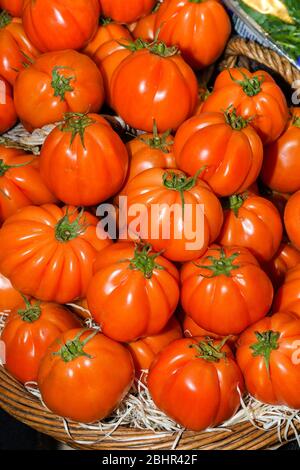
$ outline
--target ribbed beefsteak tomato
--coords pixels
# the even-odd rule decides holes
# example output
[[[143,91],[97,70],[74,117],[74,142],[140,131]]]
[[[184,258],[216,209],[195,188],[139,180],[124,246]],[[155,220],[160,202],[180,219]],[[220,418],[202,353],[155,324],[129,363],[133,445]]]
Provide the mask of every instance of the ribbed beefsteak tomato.
[[[11,15],[18,17],[21,17],[22,15],[23,1],[25,0],[0,0],[0,7],[4,10],[8,11]]]
[[[294,247],[289,243],[282,243],[274,256],[268,263],[264,263],[263,266],[264,269],[270,278],[276,290],[278,288],[283,284],[287,272],[298,264],[300,264],[300,252]]]
[[[300,218],[300,190],[292,195],[289,199],[285,207],[284,216],[284,222],[287,234],[290,240],[295,247],[300,250],[300,224],[299,226]]]
[[[286,311],[296,313],[300,317],[300,262],[296,266],[288,270],[285,277],[284,282],[278,291],[276,295],[274,300],[273,311]]]
[[[113,22],[110,18],[102,18],[100,24],[96,33],[91,40],[83,50],[83,52],[92,58],[98,49],[100,47],[107,42],[114,40],[118,41],[124,39],[128,40],[132,40],[132,36],[126,26]]]
[[[13,91],[11,85],[4,79],[0,77],[0,92],[1,96],[0,101],[0,134],[1,134],[7,131],[11,128],[16,124],[18,118],[17,116],[13,98]]]
[[[124,3],[124,0],[100,0],[101,10],[102,8],[103,15],[121,23],[131,23],[137,20],[141,17],[149,13],[155,4],[156,0],[126,0]]]

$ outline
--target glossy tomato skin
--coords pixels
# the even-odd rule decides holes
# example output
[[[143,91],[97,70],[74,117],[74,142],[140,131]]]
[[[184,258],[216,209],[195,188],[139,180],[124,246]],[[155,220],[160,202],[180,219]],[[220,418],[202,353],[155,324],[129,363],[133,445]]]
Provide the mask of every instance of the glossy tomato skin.
[[[24,302],[20,293],[14,288],[9,280],[4,276],[0,273],[0,313],[9,313],[13,310],[17,308],[22,306]]]
[[[232,355],[230,348],[226,345],[222,347],[221,352],[227,355],[215,362],[196,357],[201,353],[197,351],[198,342],[205,341],[204,337],[175,340],[160,353],[152,364],[147,383],[152,397],[158,408],[184,427],[194,431],[200,431],[210,427],[214,427],[233,416],[240,406],[240,397],[238,389],[243,393],[244,385],[242,374]],[[215,345],[220,344],[216,340]]]
[[[273,288],[271,282],[254,257],[246,248],[238,247],[225,247],[221,250],[217,245],[213,245],[208,250],[205,255],[193,262],[186,263],[181,269],[181,302],[184,310],[200,327],[220,335],[240,334],[247,327],[265,316],[268,312],[271,306],[273,298]],[[214,263],[220,264],[221,261],[226,270],[221,271],[213,269]],[[226,265],[231,266],[227,270]]]
[[[201,336],[205,337],[209,337],[217,340],[221,340],[225,339],[225,336],[222,336],[202,328],[194,322],[192,318],[184,314],[182,325],[184,336],[188,338]],[[230,335],[227,339],[226,343],[230,346],[232,350],[234,350],[236,341],[238,337],[237,335]]]
[[[76,208],[70,206],[61,208],[53,204],[47,204],[40,207],[30,206],[23,208],[6,220],[0,231],[0,237],[2,249],[0,256],[0,272],[10,279],[14,287],[25,294],[44,301],[53,301],[59,303],[65,303],[85,297],[88,285],[92,276],[92,266],[98,251],[109,245],[111,241],[100,236],[101,228],[97,227],[98,219],[87,212],[79,213]]]
[[[100,326],[105,335],[117,341],[130,342],[146,336],[152,336],[161,332],[168,322],[177,307],[179,296],[179,275],[175,266],[163,257],[157,254],[152,272],[149,276],[133,266],[133,260],[135,256],[135,244],[128,242],[119,242],[104,250],[96,259],[94,266],[95,274],[90,283],[87,294],[88,306],[93,317]],[[154,253],[149,252],[149,256]]]
[[[295,314],[279,312],[270,317],[268,317],[253,325],[244,332],[239,339],[237,345],[237,361],[244,375],[246,387],[250,394],[260,401],[264,403],[275,405],[284,405],[294,409],[300,409],[300,399],[299,395],[300,379],[299,353],[297,355],[297,347],[299,352],[300,335],[300,320]],[[269,373],[263,355],[253,355],[252,345],[257,343],[258,339],[256,333],[264,333],[268,331],[274,333],[278,333],[277,347],[271,351],[269,362]]]
[[[241,246],[249,249],[252,254],[257,258],[259,262],[265,262],[270,261],[275,254],[281,242],[283,229],[280,215],[275,206],[269,200],[248,192],[243,195],[232,196],[230,199],[230,207],[224,211],[224,223],[218,240],[221,245],[226,246]]]
[[[298,264],[292,268],[288,270],[285,277],[284,282],[278,291],[276,295],[274,300],[273,311],[286,311],[296,313],[300,319],[300,264]]]
[[[300,264],[300,252],[294,247],[289,243],[284,243],[280,244],[279,248],[273,258],[267,263],[263,264],[263,267],[266,272],[271,280],[275,289],[277,289],[283,284],[287,272],[298,264]]]
[[[203,112],[219,112],[232,106],[236,108],[237,113],[247,119],[251,119],[251,125],[256,129],[264,144],[274,142],[281,135],[285,128],[288,120],[288,110],[287,103],[282,91],[270,75],[266,72],[260,70],[253,73],[244,68],[231,68],[220,73],[216,80],[213,91],[203,105]],[[244,90],[243,86],[236,81],[244,81],[255,80],[260,85],[253,85],[256,89],[253,96],[249,96]]]
[[[15,213],[21,208],[30,205],[40,205],[57,202],[55,196],[49,191],[42,178],[40,172],[40,158],[29,154],[25,154],[21,151],[7,148],[0,146],[0,222],[2,222]]]
[[[95,35],[83,50],[84,53],[93,58],[95,54],[99,47],[108,42],[114,40],[118,41],[124,39],[129,40],[133,39],[130,33],[126,27],[120,24],[107,20],[107,21],[99,25],[98,29]]]
[[[94,62],[88,57],[75,51],[70,50],[66,51],[52,52],[39,56],[33,64],[21,72],[16,79],[14,90],[14,100],[18,116],[26,128],[31,131],[36,128],[40,128],[45,125],[61,121],[65,112],[73,112],[86,113],[87,111],[93,113],[99,111],[104,101],[104,95],[103,80],[100,72]],[[67,81],[67,85],[64,85],[63,81]]]
[[[52,303],[38,303],[35,301],[30,302],[32,306],[37,305],[40,311],[40,315],[38,319],[30,321],[23,314],[25,305],[23,300],[23,306],[14,310],[9,316],[1,335],[1,340],[5,343],[6,359],[5,367],[15,378],[24,383],[37,380],[38,370],[40,363],[48,348],[56,339],[61,333],[80,326],[79,322],[71,312],[64,307],[60,305]]]
[[[126,3],[122,0],[100,0],[101,8],[104,16],[112,19],[118,22],[123,23],[131,23],[137,20],[141,17],[150,13],[155,4],[156,0],[126,0]]]
[[[182,338],[182,330],[178,321],[173,316],[165,328],[158,334],[153,336],[149,336],[134,342],[129,343],[127,346],[133,358],[137,378],[143,380],[149,369],[153,361],[159,352],[175,340]]]
[[[0,21],[0,75],[8,81],[13,86],[19,71],[24,68],[24,64],[29,65],[31,60],[32,60],[39,55],[38,51],[31,43],[26,35],[20,18],[13,18],[7,15],[5,20],[2,26]]]
[[[264,164],[263,164],[261,176],[264,183],[273,190],[285,193],[292,193],[300,189],[300,166],[299,162],[300,142],[300,108],[291,109],[291,116],[288,127],[278,140],[266,147],[265,152]]]
[[[285,207],[284,216],[284,222],[286,231],[289,238],[293,245],[298,249],[300,249],[300,233],[299,229],[300,213],[300,190],[292,195],[289,199]]]
[[[167,0],[162,5],[157,13],[156,22],[156,29],[160,28],[159,39],[163,40],[169,46],[174,45],[178,46],[185,60],[191,67],[201,69],[210,65],[222,54],[231,32],[231,25],[230,20],[224,8],[219,1],[209,0],[198,2],[187,0]]]
[[[263,148],[261,140],[253,128],[249,125],[239,130],[234,129],[226,120],[226,114],[220,113],[207,112],[191,118],[182,124],[176,134],[174,144],[174,151],[178,168],[192,175],[203,168],[200,177],[208,183],[216,194],[220,196],[226,196],[246,190],[257,178],[261,169],[263,158]]]
[[[22,17],[23,0],[0,0],[0,7],[4,10],[8,11],[11,15],[18,17]]]
[[[128,167],[128,156],[126,148],[122,141],[105,119],[95,114],[87,114],[80,117],[75,116],[53,130],[47,138],[42,148],[40,159],[41,163],[41,173],[48,186],[58,199],[67,204],[86,206],[96,205],[106,200],[117,193],[124,183]],[[83,140],[78,133],[72,141],[72,131],[70,125],[77,125],[80,121],[84,127]]]
[[[134,378],[134,369],[131,356],[124,346],[98,333],[83,346],[85,356],[80,356],[66,363],[59,355],[52,354],[58,352],[66,342],[73,341],[76,336],[80,334],[80,340],[84,342],[95,330],[84,331],[77,329],[62,334],[56,342],[52,344],[42,362],[39,370],[38,383],[44,403],[51,411],[60,416],[84,423],[91,423],[105,418],[119,405],[130,389]]]
[[[167,170],[160,168],[152,168],[141,173],[132,179],[129,183],[126,191],[128,211],[128,229],[126,228],[128,236],[137,239],[137,234],[134,230],[135,226],[135,216],[130,215],[130,207],[136,204],[142,204],[141,220],[145,222],[146,234],[141,226],[139,236],[149,242],[157,252],[163,250],[165,257],[173,261],[183,262],[189,260],[195,259],[206,251],[208,244],[212,243],[218,236],[223,222],[223,214],[220,202],[205,182],[195,179],[194,185],[183,193],[184,205],[179,191],[167,187],[164,183],[165,177],[169,182],[174,175],[180,178],[188,178],[185,174],[178,170]],[[153,211],[155,204],[158,211],[157,216]],[[170,226],[170,233],[163,232]],[[171,212],[175,206],[175,212]]]
[[[53,0],[24,0],[23,13],[22,17],[25,31],[32,42],[40,51],[45,52],[55,51],[67,49],[80,49],[86,45],[96,32],[100,13],[100,9],[98,0],[62,0],[59,2],[53,2]]]
[[[17,116],[13,98],[13,91],[9,83],[4,79],[0,77],[0,86],[1,94],[4,99],[0,99],[0,133],[4,133],[13,127],[16,123],[18,118]]]
[[[144,40],[149,42],[153,41],[155,37],[157,12],[154,12],[150,14],[139,19],[135,24],[132,30],[132,34],[135,39],[140,38]]]
[[[120,63],[113,75],[111,85],[112,104],[117,113],[132,127],[148,132],[152,131],[154,119],[159,132],[164,132],[170,129],[177,129],[183,121],[192,115],[197,103],[197,82],[195,74],[178,53],[164,57],[146,49],[142,49],[135,52]]]

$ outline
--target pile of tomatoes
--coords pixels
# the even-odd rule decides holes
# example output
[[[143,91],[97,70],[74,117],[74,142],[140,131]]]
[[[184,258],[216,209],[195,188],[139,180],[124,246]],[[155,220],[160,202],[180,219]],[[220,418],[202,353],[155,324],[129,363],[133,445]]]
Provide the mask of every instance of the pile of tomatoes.
[[[243,68],[227,69],[217,75],[211,91],[199,89],[196,73],[220,59],[231,33],[231,22],[221,2],[214,0],[73,0],[0,0],[0,92],[0,133],[4,133],[20,121],[29,132],[50,124],[54,125],[37,156],[18,149],[0,146],[0,309],[8,315],[1,337],[6,347],[5,368],[22,383],[37,382],[44,404],[54,413],[86,424],[108,417],[130,391],[135,378],[144,381],[157,407],[182,426],[195,431],[218,425],[233,416],[239,408],[241,397],[247,392],[264,403],[300,409],[300,108],[288,108],[286,97],[274,79],[265,71],[250,72]],[[119,238],[109,236],[96,215],[96,207],[108,201],[120,214],[122,198],[127,197],[127,223],[118,227]],[[104,106],[142,134],[130,139],[121,138],[100,113]],[[149,229],[139,240],[126,230],[132,220],[130,207],[137,204],[144,207]],[[203,243],[192,250],[184,228],[187,217],[196,236],[202,231]],[[78,313],[86,311],[101,330],[87,328]],[[168,221],[165,208],[177,204],[180,208]],[[199,206],[203,215],[201,228],[195,223]],[[155,219],[150,214],[153,204],[160,208]],[[162,232],[167,223],[171,234],[167,239]]]

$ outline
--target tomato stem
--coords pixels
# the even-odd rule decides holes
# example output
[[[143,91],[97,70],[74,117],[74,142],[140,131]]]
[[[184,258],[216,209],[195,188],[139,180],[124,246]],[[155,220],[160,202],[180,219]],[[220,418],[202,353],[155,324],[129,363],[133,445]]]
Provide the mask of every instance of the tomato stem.
[[[229,203],[228,205],[229,209],[233,211],[236,217],[238,217],[239,213],[239,209],[243,206],[244,202],[247,198],[248,196],[247,191],[246,193],[237,195],[233,195],[229,197]]]
[[[71,132],[71,140],[70,144],[71,146],[77,134],[80,136],[81,142],[85,149],[84,137],[85,129],[91,125],[96,123],[96,121],[88,116],[86,113],[65,113],[64,117],[64,121],[59,127],[60,130],[64,132]]]
[[[246,119],[241,116],[242,115],[237,115],[237,112],[235,108],[231,105],[224,112],[225,119],[227,124],[234,130],[240,131],[248,126],[248,124],[254,119],[252,118]]]
[[[67,207],[66,212],[63,218],[59,221],[55,227],[55,236],[57,240],[63,243],[70,241],[74,239],[83,234],[86,230],[88,226],[84,217],[83,218],[84,209],[81,209],[76,218],[71,223],[70,217],[76,210],[70,215]]]
[[[148,139],[141,137],[139,137],[140,140],[150,147],[150,148],[159,150],[163,152],[164,153],[170,153],[169,148],[169,146],[173,145],[173,141],[166,142],[171,133],[171,130],[168,130],[161,135],[159,134],[158,133],[156,121],[154,119],[153,124],[153,137]]]
[[[200,358],[205,360],[209,362],[218,362],[226,357],[226,352],[222,352],[223,347],[230,337],[231,336],[225,337],[222,341],[218,343],[214,340],[208,336],[203,340],[196,344],[192,344],[188,347],[195,348],[197,352],[196,358]]]
[[[202,277],[212,278],[217,276],[224,275],[230,277],[233,270],[239,269],[240,266],[233,264],[235,260],[239,255],[239,253],[235,253],[228,257],[227,258],[223,248],[219,249],[220,257],[218,258],[211,256],[205,257],[213,264],[209,265],[199,265],[196,263],[194,263],[195,266],[202,269],[206,269],[212,272],[211,276],[206,276],[201,274]]]
[[[5,10],[3,10],[0,14],[0,29],[4,28],[12,22],[12,16]]]
[[[31,159],[30,161],[20,164],[9,165],[5,164],[4,160],[0,159],[0,177],[4,176],[6,172],[10,170],[10,169],[23,167],[28,165],[32,163],[33,160]]]
[[[108,17],[101,17],[100,20],[100,24],[103,26],[105,26],[112,23],[112,18]]]
[[[229,74],[232,80],[236,83],[240,85],[247,96],[251,97],[255,96],[261,92],[261,86],[265,79],[265,78],[262,74],[259,78],[257,75],[251,78],[247,77],[247,76],[244,72],[240,71],[244,79],[245,80],[239,80],[234,78],[231,73],[230,69],[228,69]]]
[[[154,253],[150,254],[152,250],[152,246],[149,244],[137,243],[135,247],[134,253],[134,257],[126,260],[122,260],[119,262],[129,261],[129,269],[134,270],[140,270],[146,279],[151,279],[154,270],[156,269],[160,270],[164,270],[164,267],[156,263],[156,258],[162,254],[162,252]]]
[[[88,331],[88,329],[82,329],[75,337],[74,339],[69,341],[64,344],[58,352],[53,353],[54,356],[58,356],[65,362],[70,362],[74,360],[79,357],[83,356],[87,357],[91,359],[92,356],[85,352],[83,348],[98,332],[97,330],[94,330],[85,340],[81,341],[80,338],[84,332]]]
[[[41,308],[39,302],[32,304],[31,303],[22,293],[21,295],[25,304],[25,308],[23,309],[19,309],[17,313],[21,316],[22,320],[29,323],[32,323],[36,321],[40,318],[41,312]]]
[[[269,330],[261,333],[259,332],[255,332],[255,335],[258,341],[250,346],[253,352],[252,353],[253,357],[263,356],[267,370],[269,376],[270,374],[270,358],[272,351],[277,350],[279,347],[278,341],[280,336],[280,332],[276,332]]]
[[[300,128],[300,116],[295,116],[297,115],[293,116],[292,125],[296,127]]]
[[[54,96],[56,97],[60,97],[61,101],[65,101],[65,95],[67,92],[71,92],[74,90],[70,83],[70,81],[76,79],[74,75],[67,77],[59,73],[59,70],[73,70],[72,68],[64,66],[55,66],[52,71],[52,78],[51,85],[54,90]]]

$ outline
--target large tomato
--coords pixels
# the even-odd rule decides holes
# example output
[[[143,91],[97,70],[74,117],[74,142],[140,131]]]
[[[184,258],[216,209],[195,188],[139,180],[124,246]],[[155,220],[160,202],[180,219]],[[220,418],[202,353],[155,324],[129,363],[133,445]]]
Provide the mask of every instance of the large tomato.
[[[137,39],[137,37],[150,42],[155,39],[156,23],[157,12],[161,5],[159,0],[150,14],[140,18],[137,22],[133,24],[133,28],[131,29],[133,37]]]
[[[129,343],[127,346],[133,358],[135,367],[136,377],[144,379],[143,373],[147,373],[153,361],[158,353],[164,348],[172,342],[178,339],[182,338],[182,330],[178,321],[173,316],[166,327],[158,334],[153,336],[149,336],[134,342]]]
[[[224,212],[224,223],[218,240],[221,245],[228,246],[239,246],[248,248],[257,259],[261,262],[269,261],[275,254],[281,242],[283,229],[280,215],[275,206],[268,200],[255,194],[247,192],[239,195],[234,195],[229,198],[228,205]]]
[[[273,307],[273,311],[289,311],[295,313],[300,317],[300,262],[292,268],[288,270],[285,277],[284,282],[276,294]]]
[[[219,335],[215,333],[208,331],[200,326],[190,317],[184,314],[182,322],[182,325],[184,336],[189,338],[191,337],[195,337],[199,336],[208,337],[215,339],[221,340],[225,339],[225,336]],[[234,349],[236,341],[239,336],[231,335],[226,337],[227,344],[233,349]]]
[[[18,74],[15,84],[14,93],[15,104],[18,116],[28,130],[42,127],[47,124],[54,123],[62,120],[64,113],[69,112],[98,112],[104,100],[103,80],[100,72],[94,62],[88,57],[75,51],[67,51],[53,52],[39,56],[33,64]]]
[[[102,9],[103,15],[121,23],[131,23],[137,20],[141,17],[151,12],[151,10],[155,4],[156,0],[100,0],[100,4]]]
[[[154,361],[151,367],[147,382],[151,395],[157,407],[177,422],[186,428],[195,431],[200,431],[220,424],[234,415],[240,406],[240,395],[244,390],[244,383],[242,374],[229,347],[221,341],[203,337],[177,340],[173,342],[162,351]]]
[[[227,69],[220,73],[215,83],[213,92],[207,99],[203,106],[203,111],[221,111],[231,106],[235,107],[239,115],[241,115],[246,119],[252,118],[251,124],[257,131],[262,139],[264,144],[274,142],[281,134],[284,130],[288,119],[288,108],[287,103],[282,91],[270,75],[266,72],[260,70],[253,73],[244,68],[233,68]]]
[[[16,378],[23,383],[37,380],[38,369],[41,361],[48,348],[61,333],[80,326],[79,321],[75,318],[71,312],[61,305],[50,303],[42,303],[34,301],[29,302],[25,297],[22,308],[16,309],[10,314],[1,335],[1,340],[5,345],[5,368]]]
[[[0,273],[0,313],[10,313],[14,309],[18,307],[22,306],[23,300],[21,294],[14,288],[9,280],[4,276]]]
[[[21,19],[17,18],[12,18],[7,12],[2,12],[0,15],[0,75],[4,77],[9,83],[13,85],[19,71],[30,64],[31,61],[39,54],[35,47],[31,44],[24,31]]]
[[[105,119],[95,114],[75,114],[67,114],[64,122],[53,130],[47,138],[42,148],[40,159],[41,165],[41,173],[48,186],[58,199],[67,204],[88,206],[98,204],[114,195],[121,189],[127,173],[128,163],[128,156],[126,148],[119,136],[115,133]]]
[[[203,257],[193,262],[186,263],[182,268],[181,277],[182,286],[181,293],[181,300],[184,311],[201,327],[220,335],[239,334],[247,327],[265,316],[271,307],[273,296],[273,288],[271,282],[254,257],[246,248],[236,247],[230,247],[222,248],[214,245],[208,249]]]
[[[157,14],[156,21],[156,28],[160,29],[159,38],[165,42],[169,46],[174,45],[178,46],[181,51],[184,58],[193,68],[203,68],[208,66],[217,60],[222,53],[225,47],[231,32],[231,25],[230,20],[224,8],[219,1],[213,0],[166,0],[162,5]]]
[[[38,385],[45,405],[53,412],[61,416],[85,423],[91,423],[107,417],[120,403],[130,389],[134,378],[134,369],[131,356],[124,346],[108,338],[94,330],[75,329],[64,333],[52,344],[42,362],[39,370]]]
[[[294,409],[300,409],[300,397],[299,393],[300,385],[300,359],[299,355],[300,335],[300,319],[296,316],[290,313],[284,313],[280,312],[270,317],[268,317],[253,325],[244,332],[239,339],[237,345],[237,361],[244,375],[246,387],[250,394],[260,401],[272,405],[284,405]]]
[[[263,148],[261,140],[253,128],[242,117],[237,115],[235,109],[230,109],[222,113],[203,113],[188,120],[181,125],[175,136],[174,151],[178,167],[190,175],[194,175],[199,169],[205,167],[200,177],[209,184],[216,194],[223,196],[231,195],[237,192],[241,192],[248,188],[257,178],[261,169],[263,157]]]
[[[165,257],[174,261],[184,261],[194,259],[204,253],[208,245],[214,241],[219,234],[223,220],[222,208],[220,202],[205,182],[197,179],[197,174],[193,177],[189,177],[184,173],[178,170],[166,170],[159,168],[152,168],[139,174],[129,182],[125,194],[127,198],[128,226],[127,232],[129,237],[137,238],[137,235],[151,243],[156,251],[163,251]],[[140,218],[141,224],[137,224],[136,218]],[[121,213],[123,208],[120,204]]]
[[[21,17],[22,13],[23,3],[24,0],[0,0],[0,7],[4,10],[8,11],[11,15],[18,17]]]
[[[292,195],[289,199],[285,207],[284,216],[284,222],[287,234],[290,240],[295,247],[300,250],[300,224],[299,226],[300,218],[300,190]]]
[[[26,294],[45,301],[54,301],[60,303],[66,303],[86,295],[87,288],[92,276],[92,268],[97,252],[112,243],[100,235],[101,227],[97,227],[98,219],[87,212],[79,211],[71,206],[60,208],[53,204],[47,204],[40,207],[30,206],[23,208],[6,220],[0,231],[0,244],[2,248],[0,254],[0,272],[10,279],[14,287]]]
[[[288,127],[278,140],[266,147],[264,162],[261,175],[264,183],[273,190],[286,193],[292,193],[300,189],[300,165],[299,161],[300,145],[300,108],[295,108],[291,110],[291,118]]]
[[[40,174],[39,167],[40,162],[39,158],[29,154],[25,154],[21,151],[10,149],[0,146],[0,222],[2,222],[22,207],[30,205],[40,205],[57,201],[45,184]]]
[[[40,51],[44,52],[68,49],[82,49],[94,35],[97,29],[100,12],[99,0],[24,0],[23,13],[22,17],[25,31],[32,42]]]
[[[175,266],[159,254],[152,251],[150,245],[136,245],[132,243],[120,242],[104,250],[97,258],[94,266],[95,274],[90,283],[87,294],[87,298],[89,309],[94,319],[99,323],[104,334],[118,341],[129,342],[145,336],[152,336],[161,332],[176,309],[179,298],[179,275]]]
[[[270,278],[275,288],[279,288],[283,283],[287,272],[298,264],[300,264],[300,252],[294,247],[289,243],[282,243],[274,256],[268,263],[264,263],[263,267],[266,272]]]
[[[107,42],[113,40],[118,41],[122,39],[126,39],[130,41],[132,37],[130,33],[126,27],[120,24],[114,22],[109,18],[102,18],[101,22],[95,35],[83,50],[84,53],[93,58],[94,54],[96,53],[97,49]]]
[[[152,132],[153,120],[156,120],[158,131],[163,132],[169,129],[177,129],[186,119],[192,115],[197,103],[197,80],[193,71],[184,61],[176,48],[167,48],[165,44],[160,42],[155,42],[135,52],[121,62],[112,77],[111,87],[112,103],[113,107],[122,118],[131,126],[148,132]]]
[[[1,134],[7,131],[11,128],[16,124],[18,118],[17,116],[13,98],[13,91],[11,85],[4,79],[0,77],[0,134]]]

